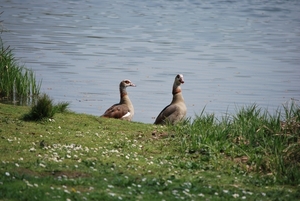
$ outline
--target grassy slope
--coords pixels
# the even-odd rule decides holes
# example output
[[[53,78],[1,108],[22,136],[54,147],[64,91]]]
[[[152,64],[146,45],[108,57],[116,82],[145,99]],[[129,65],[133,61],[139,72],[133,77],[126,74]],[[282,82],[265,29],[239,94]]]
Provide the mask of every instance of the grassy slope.
[[[38,122],[24,122],[21,117],[29,111],[29,107],[6,105],[0,104],[0,200],[179,200],[183,199],[190,200],[230,200],[234,198],[238,200],[297,200],[300,196],[299,186],[293,186],[281,185],[261,175],[246,172],[236,165],[236,161],[224,158],[218,159],[220,166],[197,155],[180,151],[181,140],[170,127],[163,127],[134,122],[128,122],[111,119],[104,119],[90,115],[70,113],[56,114],[53,120]]]

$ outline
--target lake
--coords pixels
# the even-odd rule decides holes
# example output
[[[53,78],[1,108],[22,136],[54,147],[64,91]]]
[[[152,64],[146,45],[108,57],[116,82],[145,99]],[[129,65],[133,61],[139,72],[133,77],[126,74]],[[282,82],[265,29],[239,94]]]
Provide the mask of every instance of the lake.
[[[0,6],[2,24],[8,32],[2,32],[1,37],[6,45],[10,45],[18,61],[34,71],[38,80],[42,80],[41,92],[47,93],[56,102],[65,101],[70,102],[70,109],[76,112],[96,115],[100,115],[113,104],[119,102],[119,91],[118,86],[121,80],[129,79],[138,86],[127,90],[136,110],[133,121],[152,123],[160,111],[172,101],[171,89],[175,76],[179,73],[184,75],[185,83],[181,86],[188,110],[188,116],[193,118],[204,109],[208,113],[215,113],[218,117],[228,113],[234,114],[237,108],[255,104],[273,113],[284,104],[292,100],[299,104],[300,94],[300,1],[294,0],[247,0],[146,0],[142,1],[124,0],[79,0],[75,1],[5,0]]]

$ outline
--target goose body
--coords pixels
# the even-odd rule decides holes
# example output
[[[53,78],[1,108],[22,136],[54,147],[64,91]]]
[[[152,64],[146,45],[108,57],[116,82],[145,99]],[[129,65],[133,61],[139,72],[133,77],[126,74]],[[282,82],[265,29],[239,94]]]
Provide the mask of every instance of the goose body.
[[[137,86],[130,81],[131,80],[126,79],[122,81],[121,81],[119,86],[120,94],[120,102],[111,106],[111,107],[106,110],[102,116],[102,117],[111,118],[121,119],[124,120],[131,121],[133,117],[134,113],[134,108],[132,103],[128,96],[126,88],[130,86],[136,87],[134,86]]]
[[[175,78],[172,91],[173,96],[172,101],[169,105],[164,108],[157,117],[154,123],[155,124],[166,124],[170,123],[171,124],[175,124],[183,119],[186,115],[187,110],[182,93],[180,85],[184,83],[183,75],[179,74],[175,77]]]

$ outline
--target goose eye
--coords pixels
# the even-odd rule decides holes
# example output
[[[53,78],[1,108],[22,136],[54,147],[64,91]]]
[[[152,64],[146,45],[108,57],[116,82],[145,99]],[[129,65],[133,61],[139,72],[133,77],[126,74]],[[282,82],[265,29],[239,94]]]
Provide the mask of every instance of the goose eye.
[[[177,78],[180,78],[180,75],[178,73]]]

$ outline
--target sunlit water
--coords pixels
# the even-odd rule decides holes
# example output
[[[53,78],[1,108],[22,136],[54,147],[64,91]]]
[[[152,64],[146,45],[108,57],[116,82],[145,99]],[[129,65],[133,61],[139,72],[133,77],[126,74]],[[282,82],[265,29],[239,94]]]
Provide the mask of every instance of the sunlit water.
[[[71,103],[70,109],[77,112],[100,115],[110,106],[119,101],[118,83],[127,77],[138,86],[127,89],[135,108],[134,121],[153,123],[156,116],[172,99],[171,90],[175,75],[181,72],[186,80],[182,88],[188,111],[188,116],[193,118],[205,108],[206,112],[221,115],[235,112],[236,107],[255,104],[267,109],[272,113],[283,104],[292,99],[299,101],[300,94],[300,1],[273,0],[265,1],[210,1],[189,0],[184,1],[150,0],[141,1],[127,0],[98,0],[75,1],[6,0],[0,4],[0,12],[5,11],[0,17],[7,32],[1,34],[3,41],[14,49],[14,53],[20,63],[34,70],[38,79],[42,79],[42,91],[48,94],[56,101],[67,101]]]

